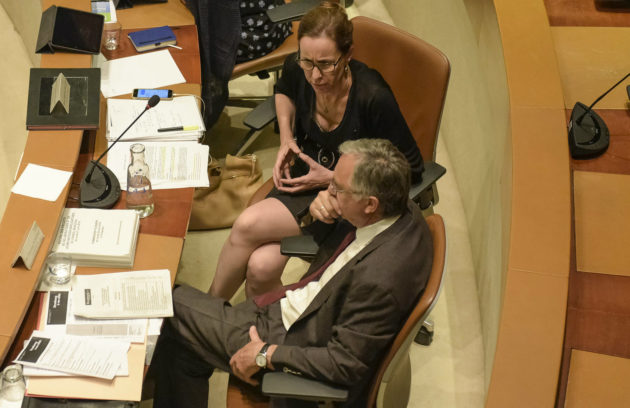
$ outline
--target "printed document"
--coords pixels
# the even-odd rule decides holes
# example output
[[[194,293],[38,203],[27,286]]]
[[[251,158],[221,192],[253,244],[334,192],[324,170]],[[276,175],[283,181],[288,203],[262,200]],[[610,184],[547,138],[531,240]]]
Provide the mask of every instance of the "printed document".
[[[44,294],[42,301],[43,305],[40,320],[43,324],[43,331],[52,335],[70,335],[117,339],[137,343],[143,343],[147,334],[148,318],[134,319],[121,319],[113,320],[89,319],[74,315],[71,298],[71,292],[65,291],[52,291]]]
[[[145,149],[145,157],[150,170],[149,176],[153,190],[161,189],[195,187],[209,187],[208,168],[209,146],[195,142],[143,142]],[[130,157],[129,150],[132,143],[126,142],[120,142],[113,145],[107,156],[107,166],[116,176],[120,182],[121,189],[126,189],[127,169],[130,163]]]
[[[173,316],[172,298],[170,277],[170,273],[167,269],[157,270],[137,271],[101,274],[95,275],[77,275],[73,276],[72,291],[73,314],[90,318],[115,319],[154,317],[168,317]]]
[[[205,126],[197,104],[193,96],[181,96],[169,101],[165,100],[147,111],[122,137],[120,141],[144,141],[148,140],[157,141],[196,141],[204,134]],[[144,111],[148,102],[144,100],[122,99],[107,99],[107,140],[112,141],[119,137],[136,118]],[[163,131],[161,132],[157,129],[171,129],[180,127],[182,130]]]
[[[148,88],[152,89],[185,82],[185,79],[168,50],[162,50],[138,55],[110,60],[103,63],[101,70],[101,90],[105,98],[131,93],[136,88]]]
[[[82,266],[113,267],[129,267],[133,265],[140,221],[138,215],[134,210],[124,210],[77,208],[65,208],[62,214],[59,227],[52,250],[56,253],[71,254],[74,264]]]
[[[113,379],[122,363],[126,359],[130,344],[129,342],[73,336],[51,336],[43,332],[34,331],[27,344],[15,361],[23,365],[80,375],[109,379]]]

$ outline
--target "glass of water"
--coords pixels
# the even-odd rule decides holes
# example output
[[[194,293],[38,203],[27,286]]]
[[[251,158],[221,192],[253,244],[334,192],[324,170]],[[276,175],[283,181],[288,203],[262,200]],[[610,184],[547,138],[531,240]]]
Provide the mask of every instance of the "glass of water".
[[[73,274],[72,265],[72,257],[67,254],[53,252],[46,258],[46,277],[49,283],[56,285],[64,285],[70,282]]]
[[[2,384],[0,388],[0,406],[5,406],[10,407],[14,406],[19,407],[24,396],[25,390],[25,383],[21,365],[17,364],[13,364],[6,367],[2,372]]]

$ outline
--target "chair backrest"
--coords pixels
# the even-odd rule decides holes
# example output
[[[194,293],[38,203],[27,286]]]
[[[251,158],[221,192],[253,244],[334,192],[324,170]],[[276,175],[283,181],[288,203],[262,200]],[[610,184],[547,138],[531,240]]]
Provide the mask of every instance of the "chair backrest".
[[[391,376],[395,374],[400,363],[406,358],[410,346],[420,327],[433,308],[440,294],[446,265],[446,234],[443,218],[438,214],[432,214],[426,218],[431,234],[433,242],[433,262],[429,278],[424,291],[419,300],[383,358],[378,369],[375,374],[370,388],[367,407],[375,407],[381,383],[388,382]]]
[[[364,16],[359,16],[352,19],[354,48],[353,57],[380,72],[392,89],[404,117],[419,147],[425,161],[435,161],[435,147],[450,74],[450,63],[443,53],[428,43],[404,31],[392,26]]]

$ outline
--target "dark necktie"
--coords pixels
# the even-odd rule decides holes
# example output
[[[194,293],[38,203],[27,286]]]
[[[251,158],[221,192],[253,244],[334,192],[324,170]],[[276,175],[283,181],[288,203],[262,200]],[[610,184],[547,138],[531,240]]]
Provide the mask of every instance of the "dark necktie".
[[[332,255],[318,270],[295,283],[283,287],[254,297],[253,300],[256,305],[260,307],[266,306],[279,300],[285,296],[286,291],[299,289],[305,286],[310,282],[319,279],[324,272],[355,238],[355,230],[351,230],[345,237]]]

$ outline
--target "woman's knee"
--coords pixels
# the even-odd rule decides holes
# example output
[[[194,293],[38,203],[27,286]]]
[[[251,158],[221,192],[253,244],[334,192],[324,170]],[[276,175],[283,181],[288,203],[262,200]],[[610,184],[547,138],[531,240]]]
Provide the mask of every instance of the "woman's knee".
[[[265,248],[265,250],[253,252],[249,259],[247,269],[246,278],[250,285],[255,286],[265,285],[268,283],[277,283],[281,278],[283,267],[286,262],[285,257],[280,254],[279,249],[279,245],[277,249]]]

